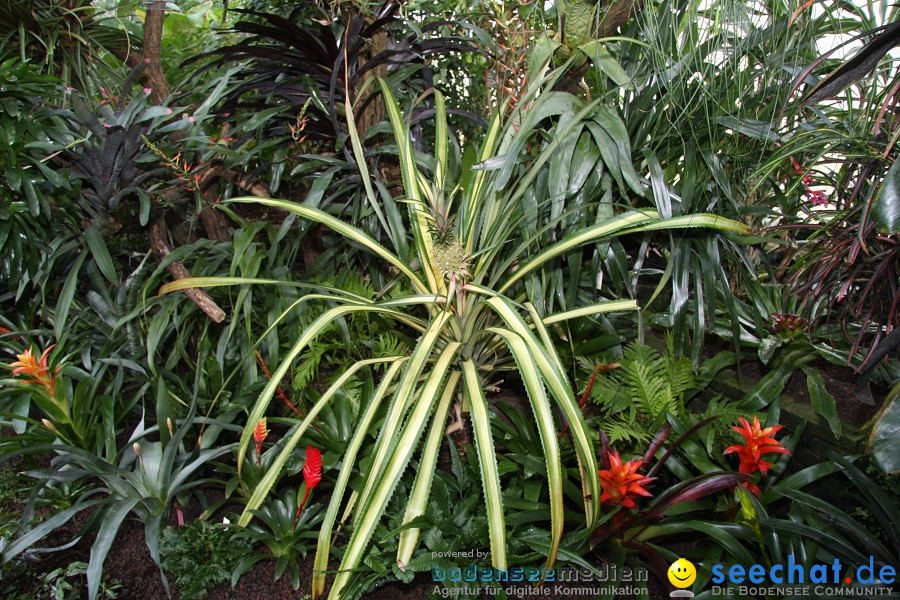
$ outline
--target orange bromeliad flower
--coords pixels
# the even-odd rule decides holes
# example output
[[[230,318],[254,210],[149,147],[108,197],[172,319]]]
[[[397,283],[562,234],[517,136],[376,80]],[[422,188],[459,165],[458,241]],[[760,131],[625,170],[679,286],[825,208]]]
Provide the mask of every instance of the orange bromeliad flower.
[[[269,433],[267,426],[266,418],[264,417],[259,420],[254,429],[253,435],[256,446],[257,460],[259,466],[261,463],[261,459],[262,445]]]
[[[32,352],[31,347],[25,350],[24,353],[17,355],[18,361],[10,364],[9,366],[14,368],[12,372],[13,376],[24,374],[32,379],[22,380],[23,384],[33,383],[44,387],[48,394],[52,396],[54,392],[55,375],[51,375],[47,363],[47,358],[49,353],[56,345],[51,345],[42,353],[39,361]]]
[[[743,427],[731,426],[735,431],[745,438],[744,444],[737,444],[726,448],[725,455],[736,451],[740,460],[739,473],[750,475],[757,472],[767,474],[771,463],[762,459],[763,454],[772,453],[791,454],[774,436],[783,427],[779,425],[762,428],[757,417],[754,417],[752,425],[743,417],[738,417]],[[758,495],[761,490],[754,484],[745,481],[744,485],[751,491]]]
[[[773,453],[789,454],[788,450],[783,447],[780,441],[774,439],[773,435],[783,428],[779,425],[763,429],[757,417],[754,417],[752,426],[744,417],[738,417],[743,427],[733,426],[731,428],[744,437],[745,441],[743,445],[739,444],[726,448],[725,453],[737,452],[741,462],[739,469],[739,473],[750,474],[760,471],[765,475],[772,464],[761,459],[762,454]]]
[[[600,501],[614,506],[620,504],[627,509],[635,506],[634,500],[635,496],[652,496],[643,486],[655,479],[636,472],[642,466],[643,460],[635,459],[623,464],[618,451],[611,451],[608,456],[611,468],[598,470],[602,491]]]

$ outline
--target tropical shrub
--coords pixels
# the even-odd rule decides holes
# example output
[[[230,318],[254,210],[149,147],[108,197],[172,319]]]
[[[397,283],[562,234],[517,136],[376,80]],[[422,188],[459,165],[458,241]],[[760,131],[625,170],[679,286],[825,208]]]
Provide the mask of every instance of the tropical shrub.
[[[320,534],[315,567],[320,572],[327,566],[332,527],[366,429],[387,396],[391,397],[352,518],[353,534],[343,552],[340,570],[331,589],[331,597],[339,597],[352,571],[360,564],[375,528],[423,433],[427,431],[421,463],[404,518],[407,523],[422,513],[428,500],[439,442],[451,402],[458,401],[470,411],[484,488],[493,567],[506,569],[506,528],[485,390],[494,389],[505,372],[518,368],[538,423],[550,489],[551,541],[547,564],[553,566],[562,533],[562,485],[556,427],[544,384],[570,425],[582,478],[584,513],[589,527],[599,518],[599,484],[592,444],[547,327],[570,318],[637,307],[634,301],[600,302],[559,314],[542,316],[525,298],[541,296],[541,268],[585,244],[605,241],[629,233],[685,227],[708,227],[740,233],[746,230],[740,223],[705,215],[664,219],[650,210],[628,210],[616,215],[609,204],[594,225],[541,245],[571,214],[545,199],[546,165],[568,139],[592,140],[581,133],[596,131],[599,140],[614,139],[605,131],[616,128],[616,116],[597,101],[586,105],[568,94],[546,92],[538,95],[542,81],[529,88],[529,110],[504,125],[495,117],[479,147],[460,153],[454,140],[448,138],[442,94],[436,92],[436,147],[428,169],[418,169],[407,125],[387,84],[381,84],[396,139],[413,240],[410,246],[402,238],[392,251],[354,227],[316,209],[284,201],[244,198],[231,200],[277,207],[328,227],[375,254],[409,282],[416,294],[389,300],[348,295],[338,291],[307,295],[303,300],[325,299],[335,305],[302,332],[251,410],[241,441],[238,462],[240,470],[255,427],[266,411],[280,381],[306,346],[333,320],[350,314],[370,312],[393,318],[421,335],[407,356],[365,359],[350,366],[328,389],[295,429],[249,500],[239,524],[247,525],[280,476],[281,470],[311,423],[350,376],[377,363],[390,364],[367,406],[361,427],[348,450]],[[402,533],[396,560],[400,566],[407,564],[421,532],[411,527]],[[553,136],[543,140],[535,127],[548,117],[557,121]],[[600,151],[590,161],[621,176],[623,160],[599,162]],[[369,179],[357,139],[353,141],[364,182]],[[313,596],[322,594],[325,573],[314,575]],[[164,287],[164,292],[199,283],[186,280]],[[628,157],[628,147],[620,140],[615,152]]]

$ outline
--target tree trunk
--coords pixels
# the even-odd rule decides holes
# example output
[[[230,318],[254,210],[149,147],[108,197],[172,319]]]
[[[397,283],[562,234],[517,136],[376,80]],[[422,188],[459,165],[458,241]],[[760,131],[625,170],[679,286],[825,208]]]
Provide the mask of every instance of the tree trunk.
[[[161,64],[161,42],[166,2],[161,0],[153,1],[148,7],[144,23],[144,29],[142,53],[142,60],[150,64],[142,75],[142,82],[151,89],[151,97],[156,104],[162,104],[170,94],[169,85]]]

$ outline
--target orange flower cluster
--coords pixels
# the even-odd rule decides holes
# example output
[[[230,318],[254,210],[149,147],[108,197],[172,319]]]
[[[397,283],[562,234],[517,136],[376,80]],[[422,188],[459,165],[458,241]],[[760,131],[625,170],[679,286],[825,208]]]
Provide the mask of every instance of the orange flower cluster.
[[[762,459],[762,455],[770,453],[791,454],[788,450],[782,446],[780,441],[775,440],[774,435],[783,427],[779,425],[762,428],[758,418],[754,416],[752,426],[744,417],[739,417],[742,427],[732,426],[732,429],[744,437],[744,443],[731,446],[725,449],[725,454],[736,452],[740,459],[739,473],[750,475],[759,472],[766,474],[772,464]],[[745,481],[744,486],[756,495],[760,494],[759,486]]]
[[[635,506],[634,498],[638,496],[651,496],[652,494],[643,487],[654,479],[637,473],[638,469],[642,466],[643,460],[635,459],[623,464],[618,451],[613,450],[608,455],[611,468],[598,470],[602,490],[601,503],[613,506],[620,505],[626,508],[631,508]]]
[[[51,374],[47,362],[48,355],[55,345],[50,345],[41,355],[40,359],[38,360],[30,347],[21,354],[17,355],[18,360],[9,366],[13,367],[12,376],[23,374],[30,378],[21,382],[24,384],[35,384],[43,387],[50,396],[54,395],[55,374]]]

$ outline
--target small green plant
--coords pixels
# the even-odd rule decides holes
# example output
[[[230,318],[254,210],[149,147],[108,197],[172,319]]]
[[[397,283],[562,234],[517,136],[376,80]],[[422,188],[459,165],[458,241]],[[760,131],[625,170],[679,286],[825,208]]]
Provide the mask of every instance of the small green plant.
[[[75,562],[66,567],[61,567],[46,574],[42,577],[44,591],[50,593],[46,597],[52,600],[60,600],[82,598],[85,590],[86,576],[88,565],[83,562]],[[100,586],[98,598],[109,600],[116,599],[123,586],[118,580],[104,578]]]
[[[173,576],[182,599],[206,598],[208,589],[230,580],[231,574],[240,559],[251,551],[250,543],[225,526],[197,520],[178,527],[167,527],[163,532],[160,547],[162,567]]]
[[[304,558],[315,545],[318,534],[318,527],[325,515],[322,505],[311,505],[304,508],[298,498],[299,491],[292,488],[285,491],[281,498],[272,498],[254,513],[258,520],[252,522],[237,536],[252,542],[254,546],[264,545],[269,552],[245,556],[232,572],[232,586],[236,583],[241,576],[259,562],[270,558],[278,560],[275,571],[276,579],[280,578],[286,570],[290,571],[293,589],[298,589],[300,584],[298,563],[300,558]]]

